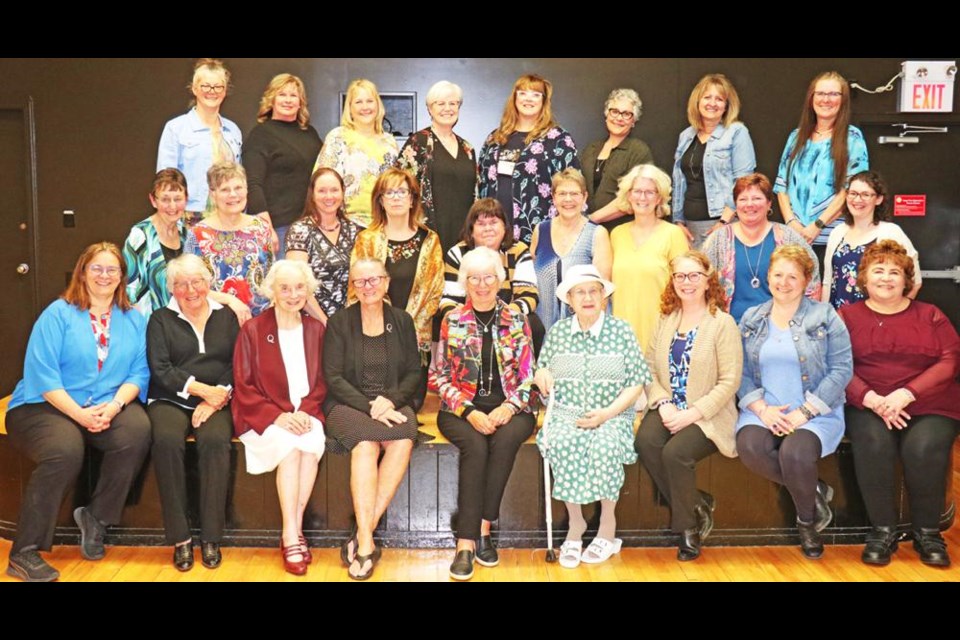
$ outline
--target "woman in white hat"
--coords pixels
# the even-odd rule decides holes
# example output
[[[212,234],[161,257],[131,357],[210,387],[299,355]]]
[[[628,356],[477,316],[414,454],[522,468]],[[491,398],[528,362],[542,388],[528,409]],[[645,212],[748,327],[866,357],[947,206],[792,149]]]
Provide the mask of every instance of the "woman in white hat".
[[[542,453],[550,462],[554,475],[553,497],[565,502],[569,516],[568,534],[561,548],[560,564],[568,568],[576,567],[580,562],[601,563],[620,550],[622,541],[616,537],[615,509],[625,477],[623,465],[638,461],[633,445],[634,404],[651,377],[631,326],[625,321],[606,314],[607,298],[613,293],[614,285],[603,278],[594,265],[578,265],[571,268],[557,290],[556,296],[571,306],[576,315],[558,321],[547,334],[534,380],[544,395],[555,394],[551,419],[538,434],[537,441]],[[602,502],[598,534],[584,551],[581,539],[587,527],[580,507],[598,501]]]

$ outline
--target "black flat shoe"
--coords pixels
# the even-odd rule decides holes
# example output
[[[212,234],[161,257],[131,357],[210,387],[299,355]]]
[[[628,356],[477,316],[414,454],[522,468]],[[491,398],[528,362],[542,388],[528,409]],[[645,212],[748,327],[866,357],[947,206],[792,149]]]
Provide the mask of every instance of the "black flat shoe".
[[[201,558],[203,566],[209,569],[214,569],[220,566],[222,560],[222,556],[219,543],[213,542],[205,542],[201,541]]]
[[[797,519],[797,526],[800,539],[800,545],[804,556],[810,559],[820,559],[823,555],[824,551],[824,547],[819,533],[816,529],[816,523],[804,523]]]
[[[818,480],[815,498],[815,518],[814,522],[816,530],[819,533],[826,529],[832,520],[834,515],[830,505],[834,495],[834,489],[822,480]]]
[[[684,531],[681,535],[676,558],[680,561],[691,561],[697,559],[701,553],[701,537],[697,528],[692,528]]]
[[[104,538],[106,531],[105,525],[92,515],[86,507],[78,507],[74,510],[73,515],[81,534],[80,549],[81,554],[84,559],[95,561],[103,558],[105,554]]]
[[[699,540],[701,543],[705,541],[712,531],[714,527],[714,522],[713,513],[716,507],[716,500],[711,494],[701,491],[702,502],[695,507],[695,513],[697,520],[697,527],[699,535]]]
[[[467,549],[464,549],[457,552],[454,560],[449,569],[449,574],[452,579],[462,581],[469,580],[473,575],[474,571],[473,567],[475,556],[474,552]]]
[[[898,548],[898,544],[897,539],[898,535],[895,527],[885,526],[878,526],[873,528],[866,538],[866,544],[861,556],[862,561],[867,564],[882,566],[889,565],[892,555]]]
[[[173,563],[177,571],[185,572],[191,570],[194,565],[194,560],[193,547],[192,542],[174,546]]]
[[[485,567],[496,567],[499,563],[499,558],[498,553],[492,542],[490,535],[480,536],[475,555],[475,559],[477,563]]]
[[[913,547],[919,553],[921,561],[925,564],[937,567],[949,567],[951,563],[946,547],[946,543],[938,529],[934,528],[922,528],[914,532]]]

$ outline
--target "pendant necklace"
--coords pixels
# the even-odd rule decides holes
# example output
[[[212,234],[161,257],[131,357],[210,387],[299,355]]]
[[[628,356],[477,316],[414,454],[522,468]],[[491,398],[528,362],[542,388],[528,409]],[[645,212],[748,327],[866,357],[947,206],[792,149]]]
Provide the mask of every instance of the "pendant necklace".
[[[744,244],[744,250],[747,261],[747,265],[752,276],[750,282],[751,287],[755,289],[759,289],[761,285],[761,282],[758,276],[762,259],[766,235],[763,240],[760,242],[760,250],[758,256],[756,268],[751,264],[749,252],[750,247]]]
[[[479,374],[478,376],[480,387],[477,393],[480,397],[487,397],[491,395],[493,372],[494,346],[492,343],[488,360],[486,386],[484,385],[483,374],[482,342],[484,334],[492,334],[491,329],[496,317],[495,312],[487,323],[483,323],[477,314],[476,318],[478,326],[482,328],[480,330],[481,344],[481,351],[479,361]]]

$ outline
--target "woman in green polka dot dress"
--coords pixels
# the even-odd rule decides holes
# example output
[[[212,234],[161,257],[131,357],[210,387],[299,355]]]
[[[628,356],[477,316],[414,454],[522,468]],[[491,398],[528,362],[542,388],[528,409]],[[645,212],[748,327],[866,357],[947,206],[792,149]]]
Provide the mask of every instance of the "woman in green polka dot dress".
[[[561,548],[560,564],[571,569],[581,562],[600,563],[619,551],[622,541],[616,537],[615,507],[625,478],[624,465],[638,461],[633,445],[634,404],[651,377],[632,328],[627,322],[604,313],[608,298],[614,290],[613,284],[603,279],[593,265],[578,265],[570,269],[557,289],[557,296],[574,310],[575,315],[557,322],[547,334],[539,360],[535,381],[545,395],[555,392],[554,405],[550,420],[537,435],[537,442],[542,454],[549,460],[554,476],[553,497],[565,502],[569,516],[568,534]],[[587,526],[582,514],[581,505],[601,501],[601,515],[598,533],[586,550],[582,550],[582,538]]]

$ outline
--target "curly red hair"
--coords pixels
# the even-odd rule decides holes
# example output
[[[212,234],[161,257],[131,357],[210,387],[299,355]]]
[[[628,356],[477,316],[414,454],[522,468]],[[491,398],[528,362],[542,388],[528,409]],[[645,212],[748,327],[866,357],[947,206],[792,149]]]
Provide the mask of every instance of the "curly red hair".
[[[671,262],[671,276],[661,296],[660,309],[662,315],[669,315],[681,308],[681,301],[674,288],[672,274],[678,260],[687,259],[698,263],[707,277],[707,288],[705,292],[705,298],[710,315],[715,315],[718,309],[724,311],[727,307],[727,299],[725,291],[720,282],[717,270],[710,262],[706,255],[699,251],[691,250],[674,258]]]

